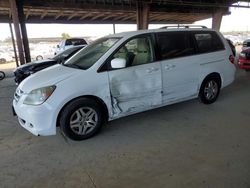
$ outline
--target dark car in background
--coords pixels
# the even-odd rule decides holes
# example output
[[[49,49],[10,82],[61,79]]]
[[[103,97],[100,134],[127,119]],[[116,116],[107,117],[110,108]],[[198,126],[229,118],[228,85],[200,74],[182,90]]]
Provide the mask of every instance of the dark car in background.
[[[250,48],[250,39],[246,39],[248,40],[243,41],[242,50],[243,51]]]
[[[28,63],[19,67],[14,71],[15,79],[16,84],[20,84],[24,79],[34,73],[46,68],[65,61],[68,59],[85,46],[81,45],[82,46],[75,46],[60,53],[53,57],[54,58],[44,60],[36,61]]]

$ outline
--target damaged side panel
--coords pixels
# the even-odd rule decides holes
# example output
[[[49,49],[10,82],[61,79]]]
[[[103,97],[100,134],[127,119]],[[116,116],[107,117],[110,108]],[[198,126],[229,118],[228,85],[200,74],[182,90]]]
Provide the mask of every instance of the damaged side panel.
[[[162,93],[161,95],[162,87],[162,82],[160,64],[156,63],[149,63],[151,64],[140,65],[112,71],[109,72],[109,82],[110,86],[111,100],[113,112],[114,117],[126,114],[148,109],[162,104]]]

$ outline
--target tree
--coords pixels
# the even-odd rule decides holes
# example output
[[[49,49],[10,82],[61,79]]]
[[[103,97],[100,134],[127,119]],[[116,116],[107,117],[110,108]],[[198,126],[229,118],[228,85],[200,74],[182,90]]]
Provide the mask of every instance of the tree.
[[[63,39],[67,39],[71,37],[70,36],[68,33],[62,33],[61,35]]]

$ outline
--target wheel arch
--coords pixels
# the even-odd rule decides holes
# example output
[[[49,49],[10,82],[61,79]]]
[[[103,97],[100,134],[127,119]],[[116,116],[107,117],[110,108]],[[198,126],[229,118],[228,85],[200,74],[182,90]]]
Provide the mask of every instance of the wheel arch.
[[[57,116],[56,121],[56,127],[59,127],[59,120],[62,112],[67,105],[73,101],[78,99],[83,98],[91,99],[97,102],[102,108],[102,110],[105,116],[105,122],[107,122],[109,118],[109,115],[107,106],[104,101],[100,98],[96,96],[92,95],[82,95],[84,96],[80,96],[72,99],[63,105],[63,106],[60,110]]]
[[[203,82],[207,79],[213,77],[217,78],[219,82],[219,86],[221,89],[222,83],[223,81],[220,73],[216,72],[211,72],[213,73],[210,73],[204,77],[203,76],[203,80],[202,78],[201,80],[199,88],[199,91],[201,87]]]

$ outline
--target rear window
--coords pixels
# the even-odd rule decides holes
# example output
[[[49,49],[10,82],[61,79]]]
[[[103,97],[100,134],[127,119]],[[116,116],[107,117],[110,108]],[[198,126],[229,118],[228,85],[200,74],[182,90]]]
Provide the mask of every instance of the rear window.
[[[250,47],[250,42],[244,42],[243,45],[243,47]]]
[[[218,35],[214,32],[202,32],[198,33],[195,33],[194,36],[195,39],[197,44],[198,52],[199,53],[204,53],[213,52],[225,49],[223,44],[221,40]]]
[[[88,43],[83,39],[67,39],[65,44],[66,46],[69,45],[75,45],[73,46],[78,45],[84,45]]]
[[[195,54],[195,46],[192,39],[191,40],[191,36],[189,32],[165,32],[163,33],[158,33],[157,36],[157,42],[158,42],[161,59],[168,59],[182,57],[191,55]]]

